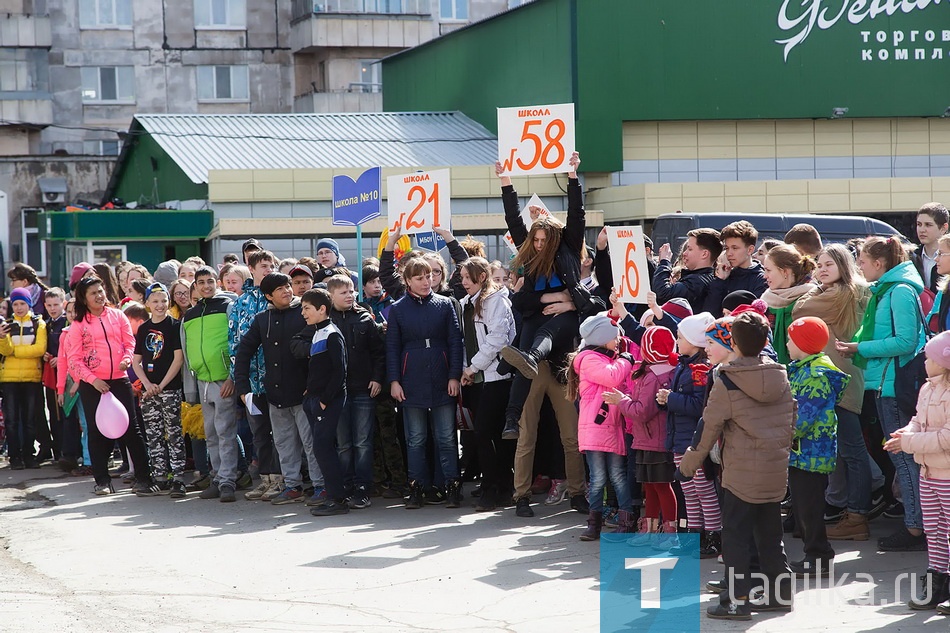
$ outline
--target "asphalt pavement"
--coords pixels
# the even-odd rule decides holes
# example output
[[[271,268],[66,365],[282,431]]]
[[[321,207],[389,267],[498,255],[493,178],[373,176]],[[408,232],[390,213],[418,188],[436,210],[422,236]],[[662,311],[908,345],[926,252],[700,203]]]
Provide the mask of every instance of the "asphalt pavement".
[[[93,497],[91,479],[70,477],[47,465],[38,470],[12,471],[2,463],[0,479],[0,631],[31,633],[138,631],[265,632],[304,631],[351,632],[439,631],[458,633],[582,633],[599,631],[599,547],[578,540],[586,519],[564,504],[545,508],[539,495],[533,519],[516,518],[513,507],[490,514],[435,505],[408,512],[396,501],[374,498],[372,507],[336,517],[313,518],[303,504],[279,506],[242,500],[231,504],[199,499],[195,492],[178,501],[165,497],[138,498],[117,481],[117,495]],[[926,553],[876,553],[875,540],[899,527],[898,520],[880,519],[872,522],[872,539],[864,543],[837,542],[835,580],[823,580],[821,588],[798,586],[793,612],[756,615],[751,622],[723,622],[700,618],[701,631],[920,631],[947,627],[950,622],[934,612],[914,612],[895,600],[895,579],[904,578],[899,592],[906,601],[911,579],[926,570]],[[723,566],[712,560],[701,562],[702,582],[722,577]],[[788,539],[786,544],[792,559],[801,556],[800,541]],[[702,611],[717,598],[704,592]]]

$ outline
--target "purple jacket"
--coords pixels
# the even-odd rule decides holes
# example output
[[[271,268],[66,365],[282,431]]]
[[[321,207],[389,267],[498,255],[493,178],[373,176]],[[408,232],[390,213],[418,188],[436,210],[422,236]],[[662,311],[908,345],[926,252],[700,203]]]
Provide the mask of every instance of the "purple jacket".
[[[581,452],[600,451],[626,455],[626,450],[623,434],[623,421],[616,406],[609,406],[607,419],[601,424],[596,424],[595,420],[603,402],[602,393],[607,390],[619,388],[627,381],[632,370],[632,364],[624,358],[608,356],[594,348],[587,348],[578,353],[573,362],[574,369],[580,378],[579,391],[578,445]]]
[[[655,396],[660,388],[670,389],[675,368],[667,364],[650,365],[645,374],[635,380],[629,380],[626,391],[630,394],[622,400],[618,406],[626,422],[626,430],[633,436],[632,449],[667,453],[667,413],[658,406]]]

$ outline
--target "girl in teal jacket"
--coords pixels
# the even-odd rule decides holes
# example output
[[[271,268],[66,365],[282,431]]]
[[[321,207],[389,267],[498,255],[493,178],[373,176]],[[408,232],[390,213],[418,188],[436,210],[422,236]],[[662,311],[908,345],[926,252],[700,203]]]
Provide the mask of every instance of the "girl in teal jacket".
[[[836,346],[840,352],[854,355],[856,365],[865,367],[865,389],[874,393],[878,415],[885,439],[909,422],[909,416],[897,406],[894,384],[897,363],[905,365],[923,348],[925,338],[918,296],[923,289],[923,281],[897,237],[872,237],[866,241],[858,259],[859,268],[871,286],[872,295],[862,324],[852,343],[837,341]],[[927,547],[923,535],[918,483],[920,470],[909,454],[890,454],[896,470],[895,477],[900,487],[905,510],[903,527],[894,534],[879,540],[879,547],[885,551],[923,551]]]

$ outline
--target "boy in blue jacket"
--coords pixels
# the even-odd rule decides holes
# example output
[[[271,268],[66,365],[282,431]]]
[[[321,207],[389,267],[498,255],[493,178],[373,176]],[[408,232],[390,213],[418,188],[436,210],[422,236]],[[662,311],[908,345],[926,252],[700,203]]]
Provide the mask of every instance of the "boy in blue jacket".
[[[345,496],[343,468],[335,444],[339,422],[347,397],[346,386],[347,362],[345,341],[341,332],[330,320],[329,313],[333,303],[330,294],[325,289],[315,288],[306,292],[301,298],[302,313],[307,326],[293,337],[292,347],[295,357],[308,359],[307,390],[304,399],[304,408],[310,423],[313,440],[313,452],[323,474],[327,495],[326,502],[309,510],[313,516],[329,516],[348,513],[349,507]]]

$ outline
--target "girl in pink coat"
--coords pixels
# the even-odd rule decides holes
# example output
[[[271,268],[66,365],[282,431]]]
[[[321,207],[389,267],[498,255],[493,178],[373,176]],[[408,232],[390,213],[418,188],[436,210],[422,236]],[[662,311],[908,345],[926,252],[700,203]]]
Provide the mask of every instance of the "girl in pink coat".
[[[922,598],[910,600],[909,607],[916,610],[936,609],[941,614],[950,614],[950,545],[947,540],[950,536],[950,424],[950,330],[937,335],[926,344],[926,371],[929,378],[920,391],[917,406],[917,413],[906,426],[893,432],[883,448],[892,453],[903,452],[913,454],[914,460],[920,465],[919,488],[924,531],[927,540],[928,568],[921,592]]]
[[[643,361],[634,372],[625,387],[626,394],[617,390],[604,394],[606,402],[617,405],[625,420],[627,432],[632,435],[637,467],[637,479],[643,488],[644,506],[643,515],[639,520],[638,532],[643,535],[630,540],[632,544],[644,545],[653,541],[652,533],[659,531],[660,524],[665,537],[657,539],[654,545],[661,549],[677,546],[677,501],[672,485],[675,468],[672,453],[666,449],[667,427],[667,414],[656,402],[657,391],[670,388],[677,361],[674,335],[666,327],[650,327],[644,333],[640,344]]]
[[[623,421],[616,408],[605,403],[602,394],[623,384],[633,370],[628,354],[619,354],[621,329],[604,312],[587,318],[579,327],[582,338],[580,349],[568,360],[568,400],[580,399],[578,425],[578,443],[580,451],[584,453],[590,472],[588,529],[579,536],[582,541],[598,540],[601,531],[604,491],[608,476],[616,492],[620,510],[619,531],[628,532],[632,530],[632,501],[626,478],[626,449],[623,437]]]

